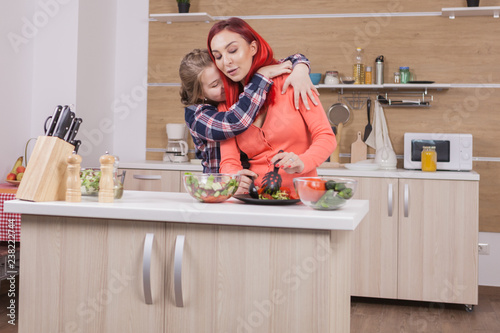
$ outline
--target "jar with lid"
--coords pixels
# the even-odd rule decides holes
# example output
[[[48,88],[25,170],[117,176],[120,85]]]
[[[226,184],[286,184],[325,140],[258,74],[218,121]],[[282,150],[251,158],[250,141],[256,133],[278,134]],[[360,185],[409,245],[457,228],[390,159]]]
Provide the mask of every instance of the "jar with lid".
[[[401,82],[400,79],[400,73],[398,72],[394,72],[394,83],[399,84]]]
[[[324,84],[331,85],[335,85],[340,83],[338,75],[338,71],[328,71],[325,73]]]
[[[422,164],[421,170],[427,172],[435,172],[437,169],[437,154],[435,148],[435,146],[424,146],[421,155],[421,166]]]
[[[367,66],[365,70],[365,84],[372,84],[372,67],[368,66]]]
[[[404,84],[408,83],[411,79],[410,78],[410,72],[409,67],[405,66],[402,66],[398,69],[400,69],[400,83]]]

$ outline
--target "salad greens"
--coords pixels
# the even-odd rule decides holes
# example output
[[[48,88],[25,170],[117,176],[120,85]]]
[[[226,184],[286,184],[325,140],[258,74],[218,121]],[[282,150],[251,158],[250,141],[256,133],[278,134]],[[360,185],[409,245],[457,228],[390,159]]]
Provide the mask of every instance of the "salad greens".
[[[99,183],[101,175],[101,170],[86,169],[82,169],[80,173],[81,185],[81,190],[82,194],[87,195],[98,195],[99,187]]]
[[[238,188],[239,182],[235,179],[230,178],[230,176],[217,176],[212,174],[208,176],[205,183],[200,183],[197,177],[188,172],[189,173],[185,173],[185,182],[186,188],[190,194],[198,200],[204,202],[220,202],[226,200],[234,194]],[[225,180],[226,177],[230,180]]]

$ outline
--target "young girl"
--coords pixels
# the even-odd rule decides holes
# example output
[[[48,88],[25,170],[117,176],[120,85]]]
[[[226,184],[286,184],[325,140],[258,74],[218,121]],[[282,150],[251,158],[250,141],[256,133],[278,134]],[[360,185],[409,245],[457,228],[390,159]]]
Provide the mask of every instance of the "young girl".
[[[239,158],[240,152],[244,152],[250,159],[250,168],[258,177],[254,184],[262,186],[262,178],[267,172],[272,171],[274,162],[285,171],[282,175],[283,185],[293,190],[293,178],[300,176],[317,176],[316,168],[327,159],[336,147],[336,140],[324,111],[321,105],[313,106],[309,112],[302,106],[298,112],[290,112],[294,107],[293,94],[289,88],[284,95],[277,93],[284,85],[286,74],[273,79],[274,83],[257,119],[249,129],[236,137],[224,141],[221,145],[222,160],[220,170],[224,173],[237,173],[243,168]],[[265,40],[244,21],[238,18],[231,18],[217,23],[210,30],[208,40],[209,51],[220,71],[224,74],[221,78],[224,83],[227,106],[233,104],[241,89],[261,67],[275,63],[272,50]],[[241,183],[237,193],[247,192],[246,182]]]
[[[259,69],[244,88],[242,93],[232,106],[225,112],[218,112],[217,105],[225,100],[224,87],[219,72],[210,57],[207,50],[195,49],[184,57],[180,66],[179,73],[181,80],[181,101],[185,106],[185,120],[192,136],[195,145],[197,158],[202,159],[203,173],[219,173],[220,147],[219,142],[233,137],[245,131],[253,122],[258,112],[266,99],[269,90],[273,84],[271,78],[286,73],[292,72],[288,83],[295,87],[297,102],[300,94],[307,108],[308,107],[306,94],[310,96],[312,103],[317,104],[310,89],[316,90],[310,81],[308,74],[309,73],[308,60],[303,56],[299,54],[289,57],[281,63]],[[292,71],[292,62],[296,65]]]

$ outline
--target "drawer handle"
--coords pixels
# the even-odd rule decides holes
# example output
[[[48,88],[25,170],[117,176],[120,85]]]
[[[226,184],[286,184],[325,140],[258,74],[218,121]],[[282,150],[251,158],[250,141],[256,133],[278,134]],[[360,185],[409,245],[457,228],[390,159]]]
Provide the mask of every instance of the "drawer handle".
[[[161,175],[133,175],[134,180],[135,179],[142,180],[161,180]]]
[[[145,237],[143,257],[143,286],[145,301],[146,304],[152,304],[151,281],[151,259],[153,242],[154,238],[154,234],[148,233]]]
[[[185,239],[185,235],[178,235],[176,239],[175,249],[174,266],[174,285],[175,303],[177,307],[183,307],[182,283],[182,263],[184,247]]]
[[[405,184],[404,189],[404,217],[408,217],[409,215],[409,185],[407,184]]]
[[[389,184],[388,191],[388,216],[391,217],[392,217],[393,213],[393,184]]]

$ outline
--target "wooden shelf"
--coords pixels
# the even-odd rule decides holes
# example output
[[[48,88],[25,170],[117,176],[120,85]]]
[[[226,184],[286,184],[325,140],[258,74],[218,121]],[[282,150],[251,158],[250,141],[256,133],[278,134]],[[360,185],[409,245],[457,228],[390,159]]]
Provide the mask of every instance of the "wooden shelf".
[[[380,85],[372,84],[362,84],[358,85],[354,84],[341,84],[333,85],[319,84],[316,88],[341,89],[364,90],[388,89],[397,90],[425,89],[442,90],[447,90],[452,86],[449,84],[384,84]]]
[[[395,17],[410,17],[433,16],[441,16],[441,12],[393,12],[381,13],[377,12],[375,13],[347,13],[315,14],[299,14],[277,15],[261,15],[235,16],[245,20],[261,20],[268,19],[272,20],[281,19],[317,19],[354,18]],[[230,18],[230,16],[212,16],[206,13],[169,13],[167,14],[150,14],[150,21],[165,22],[169,24],[175,22],[210,22],[216,20],[224,20]]]
[[[214,18],[210,15],[206,13],[170,13],[166,14],[150,14],[150,20],[152,21],[165,22],[169,24],[173,22],[209,22],[214,21]]]
[[[500,6],[490,6],[488,7],[466,7],[446,8],[442,8],[442,16],[448,17],[453,20],[455,17],[464,16],[492,16],[495,18],[499,18],[500,10]]]

